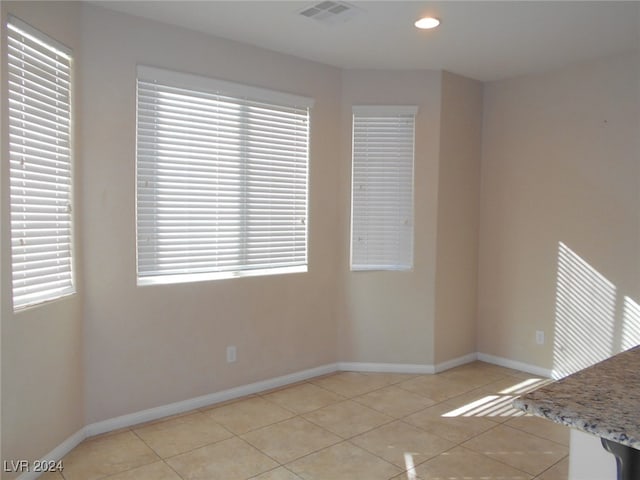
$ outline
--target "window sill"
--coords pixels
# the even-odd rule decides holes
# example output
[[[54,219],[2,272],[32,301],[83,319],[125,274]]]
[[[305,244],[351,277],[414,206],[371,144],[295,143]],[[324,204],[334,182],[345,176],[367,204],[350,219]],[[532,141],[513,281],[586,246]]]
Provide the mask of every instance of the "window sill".
[[[297,266],[272,268],[227,272],[213,272],[190,274],[163,275],[139,277],[137,279],[137,286],[159,285],[189,283],[249,277],[258,276],[266,276],[296,273],[307,273],[307,265],[299,265]]]

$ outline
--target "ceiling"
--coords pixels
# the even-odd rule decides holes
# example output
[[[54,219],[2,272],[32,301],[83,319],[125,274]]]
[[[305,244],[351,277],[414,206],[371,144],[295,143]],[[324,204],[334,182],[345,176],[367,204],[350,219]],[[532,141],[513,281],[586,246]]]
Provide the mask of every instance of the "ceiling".
[[[272,50],[343,68],[392,69],[443,69],[482,81],[490,81],[539,72],[604,56],[640,49],[640,1],[549,1],[501,2],[467,1],[424,2],[418,1],[349,1],[358,14],[346,21],[327,24],[302,16],[298,12],[321,1],[264,1],[114,1],[92,2],[107,8],[266,48]],[[442,23],[436,30],[418,31],[412,24],[416,19],[427,14],[438,17]]]

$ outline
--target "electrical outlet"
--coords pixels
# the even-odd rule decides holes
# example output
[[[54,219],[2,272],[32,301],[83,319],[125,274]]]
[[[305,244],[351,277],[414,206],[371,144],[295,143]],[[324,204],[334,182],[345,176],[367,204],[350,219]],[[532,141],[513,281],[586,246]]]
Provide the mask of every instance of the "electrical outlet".
[[[226,353],[227,363],[232,363],[236,362],[237,358],[237,351],[236,346],[228,346],[227,349]]]
[[[539,345],[543,345],[545,342],[545,338],[544,331],[536,331],[536,343]]]

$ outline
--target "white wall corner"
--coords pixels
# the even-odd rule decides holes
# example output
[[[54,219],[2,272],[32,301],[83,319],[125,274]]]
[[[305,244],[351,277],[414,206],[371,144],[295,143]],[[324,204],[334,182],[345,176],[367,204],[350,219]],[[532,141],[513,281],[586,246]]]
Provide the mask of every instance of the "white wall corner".
[[[452,359],[436,364],[434,368],[435,372],[433,373],[440,373],[445,371],[477,360],[478,358],[478,354],[474,352],[463,356]]]

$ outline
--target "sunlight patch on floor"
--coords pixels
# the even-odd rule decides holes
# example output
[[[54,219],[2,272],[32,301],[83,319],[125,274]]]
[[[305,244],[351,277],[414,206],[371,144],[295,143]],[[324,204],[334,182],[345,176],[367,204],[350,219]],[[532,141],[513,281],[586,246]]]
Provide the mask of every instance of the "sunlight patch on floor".
[[[445,417],[480,417],[503,416],[523,416],[524,413],[511,407],[514,399],[523,394],[536,389],[550,382],[550,380],[541,378],[531,378],[520,381],[494,394],[489,394],[445,413],[440,416]]]
[[[405,466],[406,470],[407,480],[416,480],[415,465],[413,459],[413,455],[410,453],[404,453]]]

